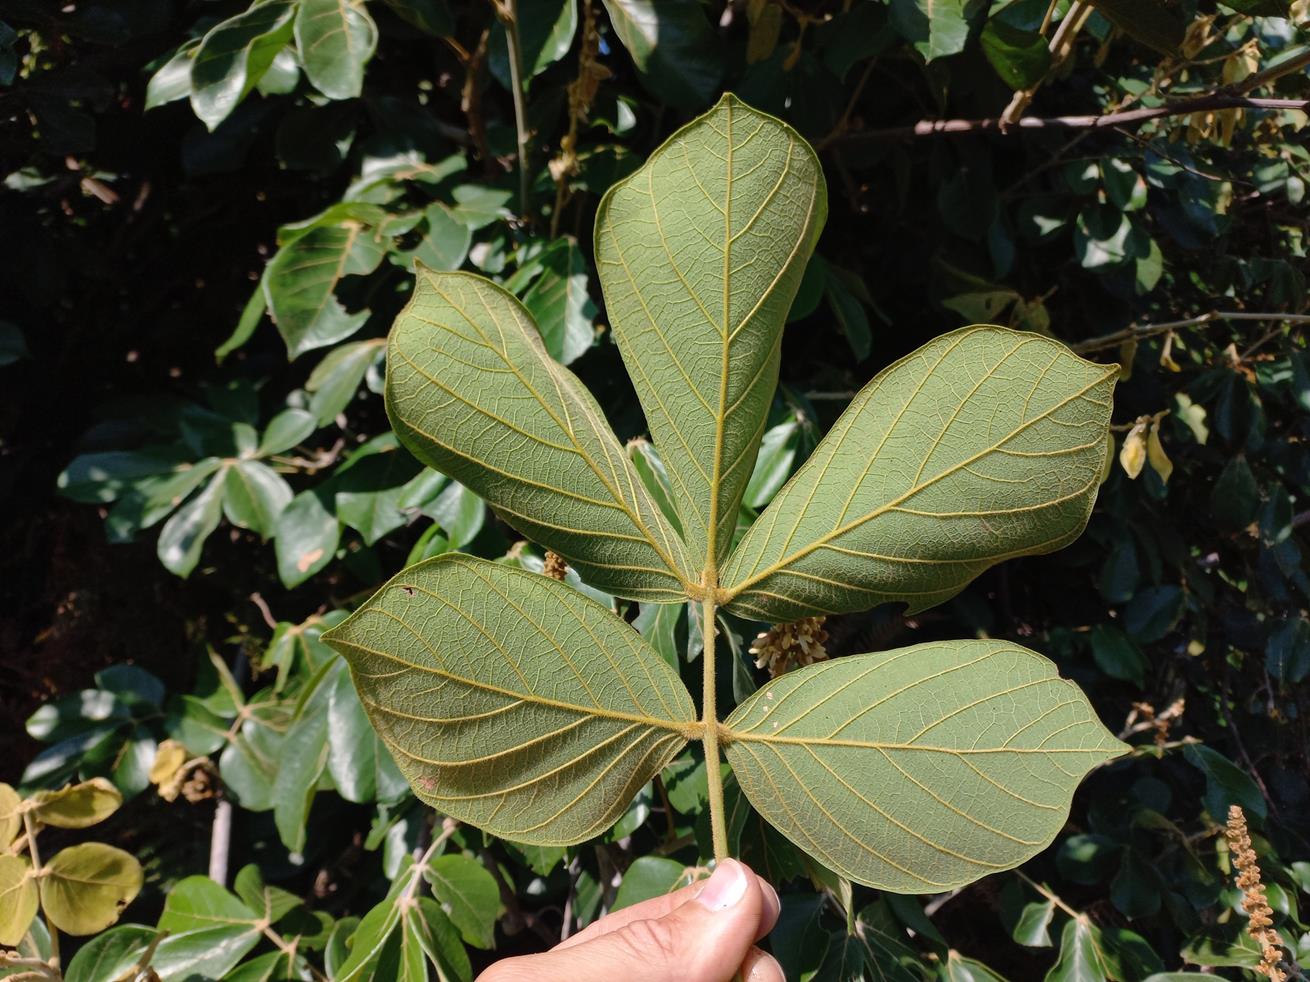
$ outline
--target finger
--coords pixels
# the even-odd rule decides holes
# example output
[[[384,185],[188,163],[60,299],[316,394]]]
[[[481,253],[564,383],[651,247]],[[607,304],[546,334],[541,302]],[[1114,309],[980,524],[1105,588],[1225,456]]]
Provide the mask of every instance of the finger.
[[[617,930],[635,921],[655,919],[665,916],[692,899],[704,889],[707,880],[701,880],[670,893],[653,898],[609,914],[560,943],[555,950],[571,948]],[[775,889],[767,882],[752,872],[757,878],[764,897],[761,920],[755,940],[759,940],[772,930],[780,912],[780,903]]]
[[[636,919],[574,945],[558,948],[547,953],[502,961],[482,975],[479,982],[614,982],[618,980],[640,980],[644,982],[729,982],[741,967],[770,909],[764,885],[746,866],[733,860],[724,860],[696,894],[658,918]]]
[[[744,982],[786,982],[783,971],[779,963],[770,955],[758,948],[751,948],[741,968],[741,977]]]

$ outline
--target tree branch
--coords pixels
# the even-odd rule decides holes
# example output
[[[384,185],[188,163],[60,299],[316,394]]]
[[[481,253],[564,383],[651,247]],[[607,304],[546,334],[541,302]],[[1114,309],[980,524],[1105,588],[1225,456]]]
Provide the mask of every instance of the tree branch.
[[[1020,130],[1039,129],[1099,129],[1143,123],[1151,120],[1199,112],[1239,108],[1262,110],[1292,110],[1310,114],[1310,99],[1257,98],[1226,92],[1169,102],[1157,107],[1136,109],[1113,113],[1046,117],[1023,117],[1004,126],[1001,118],[970,119],[922,120],[910,126],[886,128],[847,134],[839,142],[859,142],[910,139],[920,137],[993,133],[1010,136]]]
[[[1281,321],[1293,324],[1310,324],[1310,314],[1301,314],[1270,312],[1221,311],[1215,310],[1198,316],[1173,321],[1150,324],[1133,325],[1115,332],[1070,344],[1069,348],[1080,355],[1119,346],[1128,341],[1136,341],[1181,329],[1196,327],[1219,321]]]

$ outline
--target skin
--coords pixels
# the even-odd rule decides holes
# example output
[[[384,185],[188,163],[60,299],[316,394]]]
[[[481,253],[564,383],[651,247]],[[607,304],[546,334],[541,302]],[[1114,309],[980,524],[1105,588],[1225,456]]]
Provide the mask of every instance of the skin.
[[[754,945],[775,926],[781,907],[775,890],[743,864],[731,859],[720,862],[711,878],[608,915],[545,953],[502,960],[481,974],[476,982],[734,982],[786,982],[777,960]]]

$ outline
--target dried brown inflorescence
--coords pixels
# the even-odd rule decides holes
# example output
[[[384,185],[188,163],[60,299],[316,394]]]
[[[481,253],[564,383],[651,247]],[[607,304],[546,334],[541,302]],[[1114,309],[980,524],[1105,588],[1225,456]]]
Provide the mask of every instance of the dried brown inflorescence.
[[[1237,805],[1232,805],[1229,811],[1226,832],[1233,864],[1238,872],[1236,883],[1243,894],[1242,906],[1249,919],[1248,933],[1262,947],[1262,960],[1255,970],[1276,982],[1285,982],[1287,975],[1278,967],[1282,957],[1282,938],[1272,926],[1272,910],[1268,903],[1256,854],[1252,846],[1243,809]]]
[[[543,574],[548,577],[558,581],[564,581],[568,568],[564,559],[557,553],[547,550],[544,557]]]
[[[805,617],[795,622],[776,625],[769,630],[759,634],[749,650],[756,658],[756,668],[766,668],[772,678],[797,668],[828,659],[825,643],[830,636],[824,626],[825,618],[821,616]]]

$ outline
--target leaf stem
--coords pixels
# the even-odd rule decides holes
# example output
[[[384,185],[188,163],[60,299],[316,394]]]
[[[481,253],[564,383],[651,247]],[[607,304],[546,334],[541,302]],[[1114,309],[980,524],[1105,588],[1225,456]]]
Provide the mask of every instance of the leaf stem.
[[[528,167],[528,139],[526,109],[524,90],[522,58],[517,0],[501,0],[496,5],[504,25],[509,53],[509,65],[516,127],[518,162],[520,185],[520,216],[526,222],[530,221],[529,206],[530,177]]]
[[[43,870],[43,866],[36,842],[36,831],[29,811],[23,811],[22,816],[23,825],[27,840],[27,847],[34,873],[39,876]],[[42,913],[49,933],[51,954],[50,963],[52,968],[59,969],[61,965],[58,930],[42,904]]]
[[[1084,919],[1084,915],[1067,904],[1057,895],[1049,889],[1035,880],[1029,877],[1020,870],[1014,869],[1016,876],[1069,916],[1079,920]]]
[[[716,624],[716,605],[711,594],[702,601],[703,669],[703,738],[713,846],[716,862],[728,858],[728,845],[726,831],[723,787],[720,760],[718,724],[716,709],[716,674],[715,643],[717,631]]]

